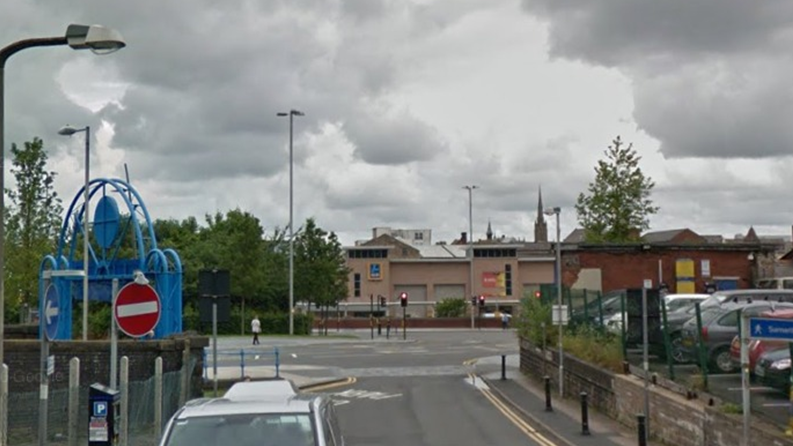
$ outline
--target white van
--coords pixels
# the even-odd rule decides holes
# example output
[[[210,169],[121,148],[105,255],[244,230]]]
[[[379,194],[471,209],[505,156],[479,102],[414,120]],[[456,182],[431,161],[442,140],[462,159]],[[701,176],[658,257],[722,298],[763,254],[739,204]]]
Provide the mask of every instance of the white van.
[[[785,277],[771,278],[767,278],[759,279],[756,283],[756,288],[761,289],[793,289],[793,276],[787,276]]]

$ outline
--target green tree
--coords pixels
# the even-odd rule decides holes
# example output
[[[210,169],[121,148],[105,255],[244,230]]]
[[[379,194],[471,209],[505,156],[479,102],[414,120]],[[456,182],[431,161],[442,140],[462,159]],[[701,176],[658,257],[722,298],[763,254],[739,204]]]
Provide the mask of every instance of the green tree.
[[[8,299],[10,310],[6,315],[13,314],[23,302],[35,307],[37,300],[39,266],[44,256],[54,252],[61,221],[62,206],[61,201],[54,189],[55,172],[45,170],[48,158],[42,139],[34,138],[32,142],[25,142],[21,150],[16,144],[12,144],[11,151],[13,158],[11,173],[15,176],[16,187],[5,191],[10,201],[7,218],[6,249],[6,267],[5,288],[10,295],[19,297]]]
[[[334,306],[348,295],[347,285],[349,270],[346,266],[344,252],[336,235],[332,232],[328,233],[317,226],[313,218],[309,218],[295,240],[295,294],[299,299],[325,306]]]
[[[639,166],[640,158],[630,143],[626,147],[618,135],[605,152],[606,159],[598,161],[595,180],[588,187],[588,195],[580,193],[575,206],[579,223],[584,228],[586,240],[592,242],[625,242],[638,240],[641,231],[649,229],[649,215],[655,214],[658,210],[649,198],[654,185],[651,179],[645,176]]]

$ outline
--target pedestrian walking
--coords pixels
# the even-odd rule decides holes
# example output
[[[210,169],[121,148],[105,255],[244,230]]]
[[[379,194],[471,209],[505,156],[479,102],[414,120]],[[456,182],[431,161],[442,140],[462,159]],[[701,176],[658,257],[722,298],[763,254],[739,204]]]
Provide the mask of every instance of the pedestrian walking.
[[[251,330],[253,334],[253,345],[256,345],[260,344],[259,339],[259,334],[261,331],[261,324],[259,320],[257,315],[254,315],[254,316],[251,322]]]
[[[509,320],[509,314],[505,312],[502,311],[501,314],[502,330],[506,330],[508,326]]]

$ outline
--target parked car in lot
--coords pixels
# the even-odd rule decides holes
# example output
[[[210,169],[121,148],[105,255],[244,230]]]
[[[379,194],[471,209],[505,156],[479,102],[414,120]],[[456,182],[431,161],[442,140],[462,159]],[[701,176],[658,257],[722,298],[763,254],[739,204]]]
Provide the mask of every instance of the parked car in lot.
[[[680,294],[667,294],[664,298],[667,313],[669,313],[692,308],[696,302],[701,302],[710,297],[710,294],[688,294],[682,293]]]
[[[760,356],[770,351],[789,348],[789,343],[785,341],[753,339],[749,341],[748,350],[748,354],[750,375],[753,377],[756,364]],[[731,358],[736,368],[740,367],[741,359],[740,355],[741,349],[741,343],[740,338],[737,334],[732,341],[730,350]],[[793,319],[793,309],[789,310],[785,309],[779,309],[775,312],[765,312],[759,315],[759,317],[786,319]]]
[[[784,302],[762,301],[749,303],[748,301],[729,302],[704,308],[701,312],[702,331],[701,336],[711,370],[722,373],[729,373],[735,371],[736,367],[731,358],[730,348],[733,338],[738,334],[739,319],[741,310],[750,317],[755,317],[765,312],[776,311],[782,309],[793,309],[793,304]],[[681,346],[688,357],[697,358],[698,338],[696,316],[686,322],[681,331]]]
[[[699,305],[703,307],[717,306],[727,302],[731,302],[735,303],[746,302],[771,301],[776,302],[789,302],[793,303],[793,290],[773,289],[743,289],[741,290],[727,290],[717,291],[712,294]]]
[[[159,446],[220,446],[224,445],[243,446],[289,445],[310,446],[344,445],[333,403],[329,397],[317,394],[298,394],[296,387],[286,380],[235,383],[222,398],[202,398],[190,401],[173,415],[165,430]]]
[[[790,388],[791,358],[789,347],[766,352],[760,356],[754,368],[754,375],[757,382],[764,385],[778,389],[787,394]]]

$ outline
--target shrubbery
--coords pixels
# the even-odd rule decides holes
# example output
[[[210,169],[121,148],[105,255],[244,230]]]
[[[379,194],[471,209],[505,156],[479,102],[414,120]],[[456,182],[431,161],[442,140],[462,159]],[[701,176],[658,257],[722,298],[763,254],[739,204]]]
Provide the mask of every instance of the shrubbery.
[[[462,298],[443,299],[435,305],[435,315],[440,318],[443,317],[461,317],[465,316],[467,302]]]
[[[623,358],[622,353],[621,341],[619,337],[600,328],[586,324],[581,324],[574,327],[565,327],[563,335],[563,346],[566,352],[583,360],[617,372],[621,371]],[[537,346],[545,346],[550,349],[558,345],[558,328],[552,325],[552,305],[548,303],[543,303],[539,299],[523,298],[520,315],[517,321],[518,334]]]

